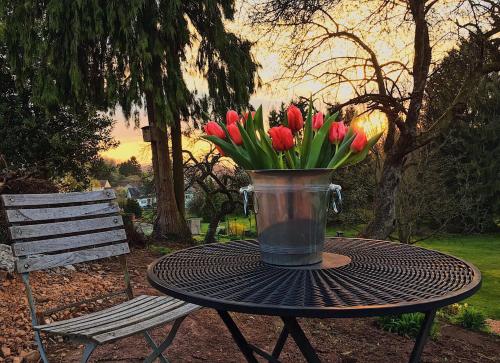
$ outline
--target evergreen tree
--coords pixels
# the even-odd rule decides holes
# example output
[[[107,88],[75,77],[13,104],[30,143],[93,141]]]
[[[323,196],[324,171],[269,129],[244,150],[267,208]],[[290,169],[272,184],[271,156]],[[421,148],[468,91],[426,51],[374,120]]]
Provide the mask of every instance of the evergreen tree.
[[[117,172],[117,168],[114,162],[110,160],[105,159],[101,157],[99,157],[92,163],[90,171],[90,175],[94,178],[100,180],[111,180]]]
[[[9,66],[6,61],[6,49],[3,43],[0,28],[0,153],[10,169],[21,169],[34,176],[45,179],[60,180],[67,177],[75,181],[75,187],[80,188],[87,186],[89,181],[89,174],[92,163],[98,160],[100,152],[116,145],[111,135],[113,120],[107,116],[99,115],[90,107],[83,105],[77,111],[67,106],[54,106],[49,111],[37,104],[33,96],[31,84],[32,74],[27,77],[27,82],[17,84]]]
[[[495,220],[500,214],[500,149],[500,74],[492,72],[475,84],[470,84],[470,98],[454,107],[454,121],[451,128],[433,147],[439,146],[436,158],[449,161],[441,163],[447,167],[441,168],[441,177],[445,181],[448,198],[455,199],[458,211],[447,227],[450,231],[483,232],[496,228]],[[456,96],[455,84],[465,77],[463,70],[471,68],[471,61],[481,48],[472,40],[461,44],[459,49],[452,50],[446,57],[429,82],[429,99],[428,122],[432,124],[440,109]]]
[[[142,176],[142,170],[141,166],[134,155],[130,159],[124,162],[119,164],[118,167],[119,173],[125,176],[136,175]]]
[[[189,240],[190,233],[181,212],[184,206],[182,168],[181,119],[188,116],[194,98],[185,83],[183,69],[188,48],[196,52],[196,67],[207,80],[214,109],[220,112],[225,108],[245,105],[254,90],[257,66],[250,53],[251,43],[240,39],[225,29],[224,21],[234,18],[234,0],[207,0],[191,1],[169,0],[135,0],[124,2],[111,2],[104,0],[89,2],[79,2],[60,0],[47,3],[31,0],[20,2],[13,0],[0,0],[6,28],[10,59],[20,82],[24,82],[26,70],[37,64],[42,64],[34,82],[34,91],[39,100],[49,106],[62,103],[75,105],[90,102],[102,110],[113,110],[118,103],[129,118],[145,100],[152,137],[151,145],[158,203],[157,218],[155,222],[155,236],[159,238],[169,236]],[[168,140],[171,135],[172,155],[171,160]],[[170,136],[166,125],[171,125]]]

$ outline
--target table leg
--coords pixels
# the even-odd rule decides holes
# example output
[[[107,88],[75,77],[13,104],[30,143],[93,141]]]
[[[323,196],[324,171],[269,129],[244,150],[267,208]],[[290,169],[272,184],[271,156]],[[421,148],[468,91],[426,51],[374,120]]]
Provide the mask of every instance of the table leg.
[[[436,310],[430,310],[432,311],[425,312],[425,316],[424,321],[417,336],[415,344],[410,356],[409,363],[420,363],[420,360],[422,352],[430,332],[436,314]]]
[[[252,349],[235,323],[227,311],[217,310],[218,313],[230,332],[234,340],[245,357],[248,363],[253,363],[259,363],[258,362],[253,353]]]
[[[284,322],[286,327],[304,356],[308,363],[319,363],[321,362],[314,349],[305,335],[303,331],[295,318],[289,317],[281,317]]]
[[[289,332],[286,325],[284,325],[279,337],[273,350],[271,356],[277,359],[278,359],[283,349],[289,334]]]

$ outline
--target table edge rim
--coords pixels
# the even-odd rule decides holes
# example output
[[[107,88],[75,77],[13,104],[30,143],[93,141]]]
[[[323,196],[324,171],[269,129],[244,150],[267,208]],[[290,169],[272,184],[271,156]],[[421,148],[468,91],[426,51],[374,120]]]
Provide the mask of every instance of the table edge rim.
[[[222,300],[197,294],[188,293],[180,289],[164,286],[153,272],[154,266],[161,260],[168,256],[161,256],[149,264],[147,270],[147,280],[154,288],[170,296],[194,304],[219,310],[261,315],[284,316],[319,318],[337,317],[342,318],[379,316],[393,314],[417,312],[424,312],[437,309],[460,301],[471,296],[481,288],[482,282],[482,276],[480,271],[475,265],[455,256],[419,246],[412,246],[416,248],[428,250],[451,257],[462,262],[474,271],[474,277],[470,284],[450,293],[430,299],[392,304],[348,306],[342,307],[315,307],[281,306],[240,302],[232,302],[228,300]],[[332,240],[337,238],[378,241],[397,244],[402,244],[395,242],[382,240],[362,238],[327,237]],[[176,252],[192,249],[201,246],[193,246]],[[237,240],[241,242],[250,240]]]

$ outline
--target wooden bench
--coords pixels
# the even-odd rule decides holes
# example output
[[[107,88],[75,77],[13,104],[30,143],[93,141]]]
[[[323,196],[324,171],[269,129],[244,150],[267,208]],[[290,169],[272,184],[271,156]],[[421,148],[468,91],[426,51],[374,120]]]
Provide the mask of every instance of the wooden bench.
[[[173,340],[180,325],[185,317],[200,307],[168,296],[133,296],[126,260],[129,249],[123,224],[113,190],[108,189],[103,191],[59,194],[37,194],[1,195],[8,221],[13,253],[17,256],[16,269],[21,275],[27,294],[35,337],[43,362],[48,362],[44,346],[41,339],[41,333],[59,335],[85,345],[81,362],[87,362],[95,348],[99,345],[115,341],[141,332],[153,350],[144,362],[151,362],[158,358],[164,363],[168,362],[163,353]],[[121,294],[128,298],[125,302],[97,312],[66,320],[40,325],[38,321],[35,302],[29,280],[29,272],[117,256],[123,269],[124,277],[124,289],[101,296],[42,312],[43,317],[79,304]],[[149,333],[150,329],[173,321],[172,328],[164,341],[157,345]]]

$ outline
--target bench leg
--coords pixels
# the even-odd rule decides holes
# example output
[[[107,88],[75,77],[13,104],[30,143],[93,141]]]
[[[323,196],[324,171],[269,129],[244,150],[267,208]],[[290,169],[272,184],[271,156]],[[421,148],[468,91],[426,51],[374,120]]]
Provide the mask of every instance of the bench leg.
[[[152,363],[158,357],[162,363],[169,363],[168,359],[163,355],[163,351],[164,351],[170,346],[174,339],[176,335],[179,328],[186,316],[176,319],[168,335],[165,339],[160,345],[156,345],[149,333],[145,331],[145,336],[148,343],[153,349],[153,351],[144,361],[144,363]]]
[[[87,363],[91,355],[97,346],[96,344],[91,342],[92,343],[87,343],[84,348],[84,351],[81,359],[81,363]]]
[[[27,295],[30,312],[32,322],[32,326],[38,325],[37,316],[36,318],[35,300],[34,300],[31,288],[29,281],[29,273],[22,273],[21,276],[23,283],[25,287],[25,291]],[[43,363],[49,363],[47,357],[44,345],[43,344],[40,332],[38,331],[34,331],[35,340],[37,344],[41,359],[42,359]]]
[[[47,358],[44,346],[42,342],[41,336],[39,331],[35,331],[34,336],[35,334],[35,340],[37,344],[39,353],[43,363],[49,363],[48,359]]]

